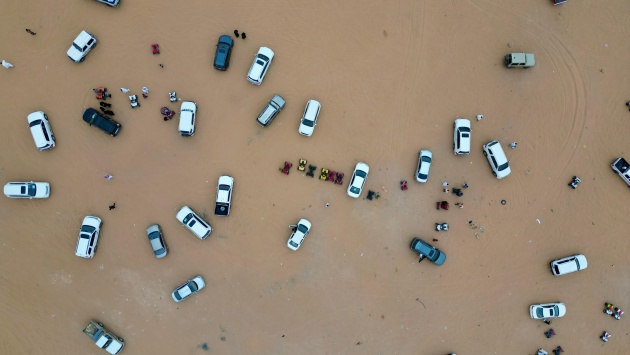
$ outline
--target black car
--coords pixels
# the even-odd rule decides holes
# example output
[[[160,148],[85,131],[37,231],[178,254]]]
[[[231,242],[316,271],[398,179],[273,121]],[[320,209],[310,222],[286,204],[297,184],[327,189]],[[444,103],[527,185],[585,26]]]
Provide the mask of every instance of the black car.
[[[118,135],[121,128],[121,124],[108,117],[101,114],[93,108],[87,108],[83,115],[83,120],[89,124],[95,126],[106,133],[114,137]]]
[[[228,69],[230,60],[231,52],[233,45],[233,39],[228,35],[223,35],[219,38],[218,42],[214,60],[214,68],[218,70],[224,71]]]

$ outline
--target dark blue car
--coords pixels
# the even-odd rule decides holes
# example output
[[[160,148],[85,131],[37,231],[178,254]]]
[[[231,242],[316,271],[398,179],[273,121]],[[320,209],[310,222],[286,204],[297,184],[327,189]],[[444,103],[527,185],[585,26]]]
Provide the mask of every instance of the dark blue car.
[[[214,60],[214,68],[218,70],[224,71],[228,69],[232,47],[233,47],[233,39],[228,35],[223,35],[219,38],[218,42]]]

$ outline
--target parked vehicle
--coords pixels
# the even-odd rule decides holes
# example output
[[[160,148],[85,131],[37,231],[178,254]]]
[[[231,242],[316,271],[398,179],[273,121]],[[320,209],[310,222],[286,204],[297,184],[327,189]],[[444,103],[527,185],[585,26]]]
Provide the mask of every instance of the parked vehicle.
[[[260,126],[265,127],[269,125],[285,106],[285,100],[279,95],[275,95],[262,110],[257,119],[257,122]]]
[[[470,153],[471,139],[471,125],[468,119],[461,118],[457,118],[454,122],[454,140],[453,147],[455,155],[465,155]]]
[[[121,129],[121,124],[110,118],[101,114],[93,108],[87,108],[83,115],[83,120],[91,126],[93,125],[99,129],[113,137],[117,136]]]
[[[83,333],[87,335],[98,347],[105,350],[110,354],[114,355],[119,353],[123,348],[125,344],[123,338],[122,338],[107,330],[102,323],[90,320],[86,326],[83,330]]]
[[[205,280],[200,275],[196,275],[193,279],[189,280],[182,285],[178,287],[173,291],[172,296],[175,302],[180,302],[191,296],[195,294],[205,287]]]
[[[191,209],[187,206],[183,206],[179,211],[176,216],[177,219],[200,239],[204,240],[209,237],[212,231],[212,227],[200,217]]]
[[[581,254],[574,255],[552,261],[550,264],[551,270],[553,275],[558,276],[563,275],[574,272],[580,271],[588,267],[587,260],[585,256]]]
[[[630,164],[623,158],[621,157],[614,160],[611,165],[613,171],[617,173],[622,179],[630,188]]]
[[[88,32],[83,30],[75,39],[70,47],[67,52],[68,57],[73,61],[78,63],[83,61],[87,55],[97,44],[97,38]]]
[[[530,306],[530,316],[535,319],[556,318],[563,317],[566,313],[566,308],[564,304],[559,302],[554,303],[540,304],[535,304]]]
[[[426,258],[433,262],[435,265],[440,266],[445,262],[446,257],[445,253],[429,244],[418,238],[413,238],[410,244],[410,249],[414,251],[420,255],[419,263],[425,258]]]
[[[557,5],[562,4],[567,2],[567,0],[552,0],[554,5]]]
[[[50,195],[50,186],[48,182],[35,182],[31,181],[29,182],[11,182],[7,183],[4,187],[4,193],[7,197],[12,198],[27,198],[31,199],[36,198],[48,198]]]
[[[274,57],[274,52],[269,48],[265,47],[261,47],[256,55],[247,77],[248,81],[256,85],[260,85],[264,78]]]
[[[294,251],[298,250],[307,235],[310,231],[311,227],[311,222],[306,219],[300,219],[297,224],[294,228],[287,243],[287,246]]]
[[[526,53],[511,53],[504,56],[504,63],[506,67],[511,68],[529,68],[535,66],[535,58],[534,54]]]
[[[197,107],[195,102],[189,101],[183,101],[181,105],[180,112],[179,128],[179,132],[181,136],[193,136],[195,131],[195,123]]]
[[[421,150],[419,154],[418,160],[418,164],[416,172],[416,180],[421,183],[425,183],[427,182],[430,169],[432,162],[432,152],[428,150]]]
[[[220,176],[218,180],[218,184],[217,188],[215,210],[215,215],[220,216],[229,216],[231,208],[231,202],[234,183],[234,179],[229,176]]]
[[[234,43],[232,37],[228,35],[221,35],[219,38],[215,54],[214,61],[214,68],[218,70],[225,71],[229,68],[231,53]]]
[[[120,3],[120,0],[95,0],[98,2],[107,5],[111,7],[118,7]]]
[[[501,179],[507,176],[512,172],[509,166],[509,161],[506,156],[499,142],[495,140],[493,140],[483,145],[483,152],[484,156],[486,156],[491,168],[493,175],[499,179]]]
[[[40,151],[51,149],[55,147],[55,137],[53,133],[49,122],[48,117],[43,111],[37,111],[28,115],[27,118],[29,124],[29,128],[36,146]]]
[[[151,246],[153,251],[156,258],[161,258],[165,257],[168,253],[168,247],[164,240],[163,234],[161,228],[158,224],[153,224],[148,227],[146,231]]]
[[[98,240],[100,233],[100,229],[102,226],[102,221],[99,217],[93,216],[86,216],[83,220],[78,239],[75,254],[76,255],[83,258],[92,258],[97,250]]]
[[[360,196],[369,172],[369,166],[362,162],[358,162],[355,167],[353,174],[347,189],[347,193],[350,197],[357,198]]]
[[[312,136],[315,126],[316,126],[321,107],[321,105],[318,101],[314,100],[309,100],[306,105],[303,116],[300,123],[298,131],[300,135],[307,136]]]

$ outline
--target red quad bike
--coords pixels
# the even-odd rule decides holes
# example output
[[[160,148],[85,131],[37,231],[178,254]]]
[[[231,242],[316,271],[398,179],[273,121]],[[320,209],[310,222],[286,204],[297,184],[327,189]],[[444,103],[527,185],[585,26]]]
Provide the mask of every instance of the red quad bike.
[[[161,110],[161,114],[165,116],[165,117],[172,118],[174,116],[175,112],[171,110],[170,110],[166,107],[162,107]]]
[[[160,52],[159,45],[157,44],[153,44],[151,45],[152,49],[152,53],[155,55],[156,54],[160,54]]]

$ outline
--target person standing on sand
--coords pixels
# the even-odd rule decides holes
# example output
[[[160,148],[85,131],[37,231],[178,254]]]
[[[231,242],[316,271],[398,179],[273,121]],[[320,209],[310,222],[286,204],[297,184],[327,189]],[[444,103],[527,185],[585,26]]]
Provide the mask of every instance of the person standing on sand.
[[[235,37],[239,38],[239,33],[237,29],[235,29],[234,32]]]
[[[105,174],[104,177],[105,179],[109,180],[113,179],[113,176],[109,174]]]
[[[246,38],[246,34],[244,31],[242,34],[242,39],[245,40]]]

